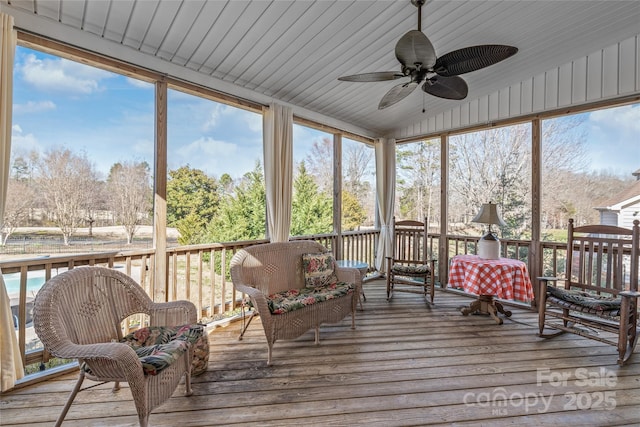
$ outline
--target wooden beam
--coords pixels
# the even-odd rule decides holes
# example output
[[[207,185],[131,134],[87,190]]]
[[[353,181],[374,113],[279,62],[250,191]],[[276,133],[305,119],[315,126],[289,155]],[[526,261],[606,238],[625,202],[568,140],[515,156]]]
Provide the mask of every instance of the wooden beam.
[[[326,125],[307,119],[294,115],[293,119],[295,124],[306,126],[318,130],[334,134],[338,133],[343,135],[344,137],[373,146],[375,142],[374,138],[367,137]]]
[[[441,168],[440,201],[440,239],[438,247],[438,265],[439,279],[442,287],[446,287],[448,282],[448,257],[449,253],[448,246],[448,200],[449,178],[449,138],[446,134],[440,137],[441,152],[440,157]]]
[[[153,244],[156,252],[153,275],[151,282],[151,290],[152,298],[157,302],[163,302],[168,301],[168,286],[167,244],[167,204],[166,200],[167,184],[167,90],[168,86],[165,81],[157,81],[156,86],[155,122],[154,173],[154,210],[153,233]]]
[[[412,142],[434,138],[446,135],[450,136],[485,130],[496,127],[501,127],[530,122],[534,120],[541,120],[554,118],[596,110],[615,107],[632,104],[640,102],[640,94],[634,94],[626,96],[574,106],[561,108],[538,113],[484,123],[462,128],[453,129],[448,131],[442,131],[396,139],[396,143],[400,144]]]
[[[542,209],[541,205],[542,185],[542,180],[541,176],[542,170],[542,152],[541,129],[541,119],[534,119],[531,124],[532,145],[531,172],[531,184],[532,230],[529,258],[529,270],[530,276],[534,284],[534,295],[537,289],[535,278],[543,275],[542,270],[543,256],[542,258],[541,235],[541,215]],[[537,295],[533,296],[537,299]]]
[[[338,133],[333,135],[333,173],[334,177],[333,192],[333,231],[336,236],[336,247],[333,248],[336,259],[343,259],[343,246],[341,222],[342,214],[342,187],[343,183],[342,160],[342,135]]]

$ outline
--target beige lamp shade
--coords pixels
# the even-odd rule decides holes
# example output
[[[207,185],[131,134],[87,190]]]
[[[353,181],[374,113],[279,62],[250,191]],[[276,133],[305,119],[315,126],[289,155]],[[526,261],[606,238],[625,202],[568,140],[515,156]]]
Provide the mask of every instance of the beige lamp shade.
[[[472,219],[472,222],[479,223],[487,224],[489,225],[496,224],[500,226],[506,226],[506,224],[502,218],[497,205],[492,203],[488,203],[482,205],[481,209],[477,215]]]
[[[477,223],[488,224],[489,226],[488,232],[483,236],[478,243],[478,247],[477,252],[479,257],[485,259],[500,259],[500,242],[498,238],[491,230],[491,225],[496,224],[500,226],[505,226],[506,224],[503,220],[496,204],[490,203],[486,204],[483,204],[480,211],[472,221]]]

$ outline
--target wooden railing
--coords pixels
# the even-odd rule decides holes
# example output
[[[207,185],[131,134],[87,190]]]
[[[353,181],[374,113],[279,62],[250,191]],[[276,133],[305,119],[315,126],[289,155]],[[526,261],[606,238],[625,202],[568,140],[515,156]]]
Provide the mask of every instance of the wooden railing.
[[[250,245],[267,242],[265,240],[174,247],[167,250],[167,300],[188,299],[196,305],[202,322],[210,322],[230,315],[239,306],[242,296],[234,291],[229,274],[229,262],[237,251]],[[37,275],[41,277],[42,283],[55,275],[72,268],[85,265],[99,265],[120,269],[138,281],[151,296],[152,288],[150,271],[154,269],[155,255],[154,249],[121,252],[93,253],[1,261],[0,266],[4,275],[19,275],[19,292],[17,296],[17,309],[16,320],[19,345],[25,365],[38,364],[44,360],[43,352],[30,324],[33,294],[28,293],[28,281]],[[306,236],[294,238],[316,240],[337,254],[336,245],[342,243],[340,258],[367,262],[370,271],[374,271],[379,230],[348,231],[339,237],[333,234]],[[541,246],[542,264],[537,271],[549,276],[563,276],[566,244],[557,242],[543,242]],[[448,262],[453,255],[475,253],[479,238],[467,236],[447,236],[447,260],[437,260],[445,263],[438,280],[442,287],[446,287]],[[530,241],[502,239],[502,256],[519,259],[527,263],[530,269]],[[437,258],[442,238],[437,234],[430,234],[428,240],[430,253]]]
[[[139,251],[80,254],[49,257],[40,257],[29,259],[19,259],[0,262],[0,267],[3,275],[19,274],[18,313],[14,316],[14,320],[17,325],[18,341],[25,366],[40,362],[44,359],[41,346],[31,327],[26,326],[31,322],[34,293],[29,294],[28,287],[29,280],[41,278],[41,283],[60,273],[79,266],[90,265],[96,265],[122,269],[125,273],[133,277],[149,292],[149,282],[148,267],[154,262],[154,250],[142,250]],[[14,296],[11,292],[10,297]]]
[[[31,326],[34,291],[29,291],[28,284],[30,280],[39,281],[39,285],[58,274],[78,266],[96,265],[120,269],[141,284],[149,294],[153,296],[150,271],[154,270],[155,250],[143,250],[79,254],[0,261],[0,268],[5,277],[18,276],[19,290],[16,296],[12,291],[12,309],[18,308],[15,318],[18,341],[25,366],[39,364],[44,360],[43,350]],[[229,315],[239,306],[242,296],[234,292],[229,273],[229,262],[237,251],[247,246],[268,242],[265,240],[172,247],[167,250],[167,301],[186,299],[196,304],[200,321],[209,322]],[[343,249],[341,258],[364,261],[373,269],[378,230],[345,232],[341,237]],[[338,239],[335,234],[294,237],[295,240],[307,239],[316,241],[333,250]]]

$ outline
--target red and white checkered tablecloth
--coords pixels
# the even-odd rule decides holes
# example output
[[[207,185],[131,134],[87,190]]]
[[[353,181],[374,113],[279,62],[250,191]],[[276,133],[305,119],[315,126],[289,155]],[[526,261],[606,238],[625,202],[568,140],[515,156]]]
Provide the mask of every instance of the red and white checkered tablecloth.
[[[518,260],[503,258],[496,260],[482,259],[475,255],[458,255],[452,258],[449,271],[448,286],[454,288],[462,288],[466,292],[481,295],[492,295],[501,299],[525,301],[530,301],[534,298],[532,286],[525,263]]]

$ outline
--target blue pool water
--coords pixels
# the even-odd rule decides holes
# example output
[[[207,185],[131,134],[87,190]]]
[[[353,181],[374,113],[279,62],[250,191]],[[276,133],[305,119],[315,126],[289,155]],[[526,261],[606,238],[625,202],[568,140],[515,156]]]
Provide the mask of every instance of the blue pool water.
[[[11,274],[4,274],[3,276],[7,292],[9,295],[16,294],[20,292],[20,273],[13,273]],[[29,275],[27,282],[27,296],[34,296],[44,283],[45,279],[44,275],[34,276]]]

